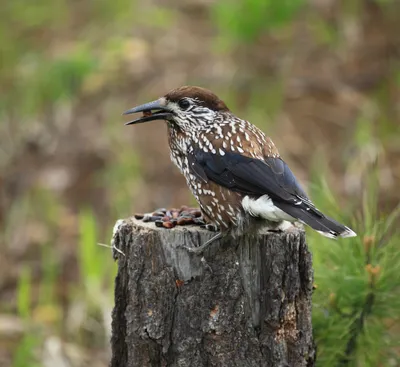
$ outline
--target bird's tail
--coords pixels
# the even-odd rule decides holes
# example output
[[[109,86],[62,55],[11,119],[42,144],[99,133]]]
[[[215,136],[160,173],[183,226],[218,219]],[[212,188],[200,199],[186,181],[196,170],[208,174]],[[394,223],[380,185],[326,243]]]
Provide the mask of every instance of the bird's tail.
[[[348,227],[340,223],[335,220],[324,215],[313,207],[313,208],[306,206],[297,206],[289,205],[285,203],[281,203],[279,204],[274,204],[277,206],[288,214],[296,218],[301,222],[309,226],[321,234],[327,237],[336,239],[337,237],[341,237],[345,238],[358,236],[355,232]]]

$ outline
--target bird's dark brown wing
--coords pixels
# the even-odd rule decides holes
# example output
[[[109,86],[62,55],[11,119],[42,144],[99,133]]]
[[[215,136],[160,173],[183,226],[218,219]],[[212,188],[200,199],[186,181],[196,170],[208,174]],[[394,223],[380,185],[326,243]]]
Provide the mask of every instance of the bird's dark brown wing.
[[[264,160],[250,158],[237,153],[227,152],[223,156],[214,154],[197,149],[189,157],[189,165],[192,173],[202,180],[210,180],[220,185],[239,192],[249,195],[259,196],[267,194],[275,201],[281,201],[295,205],[299,205],[304,203],[316,210],[290,169],[284,161],[280,158],[267,158]]]
[[[263,195],[268,195],[276,206],[291,216],[300,220],[326,236],[333,238],[340,236],[347,237],[356,235],[352,230],[333,219],[326,216],[317,209],[310,200],[285,162],[279,158],[268,157],[263,160],[248,157],[235,153],[227,152],[223,155],[217,155],[198,149],[188,156],[190,172],[205,181],[211,181],[235,191],[252,196],[256,198]]]

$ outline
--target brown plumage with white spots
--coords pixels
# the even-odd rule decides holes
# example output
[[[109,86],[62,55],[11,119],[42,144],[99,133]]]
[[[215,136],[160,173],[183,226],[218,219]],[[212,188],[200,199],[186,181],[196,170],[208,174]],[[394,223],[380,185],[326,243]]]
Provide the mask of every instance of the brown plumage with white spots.
[[[143,116],[126,124],[134,124],[157,120],[166,120],[171,158],[186,178],[188,186],[198,202],[204,217],[211,227],[221,230],[212,240],[201,246],[200,252],[211,242],[229,233],[235,235],[247,233],[255,233],[260,226],[267,226],[271,228],[279,228],[283,222],[301,221],[327,237],[350,237],[356,235],[351,229],[322,214],[312,203],[287,165],[281,158],[277,149],[270,138],[254,125],[235,116],[228,108],[223,101],[210,91],[199,87],[185,86],[173,90],[157,100],[128,110],[124,114],[143,112]]]

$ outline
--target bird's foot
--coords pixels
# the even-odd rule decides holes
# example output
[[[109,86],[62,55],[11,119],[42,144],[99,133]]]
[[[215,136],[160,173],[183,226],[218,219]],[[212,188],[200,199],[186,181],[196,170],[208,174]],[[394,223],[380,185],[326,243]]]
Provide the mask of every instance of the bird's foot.
[[[209,240],[205,242],[205,243],[198,247],[184,247],[189,251],[187,252],[193,253],[199,255],[203,254],[203,253],[211,244],[220,239],[224,236],[223,235],[220,231],[218,234],[214,236]]]

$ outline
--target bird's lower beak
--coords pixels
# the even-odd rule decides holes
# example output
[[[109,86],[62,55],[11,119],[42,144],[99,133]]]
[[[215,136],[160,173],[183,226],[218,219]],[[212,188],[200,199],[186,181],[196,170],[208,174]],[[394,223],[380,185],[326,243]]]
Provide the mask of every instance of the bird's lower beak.
[[[136,113],[143,112],[143,116],[137,119],[125,123],[125,125],[128,125],[142,123],[150,121],[159,120],[168,120],[172,118],[172,113],[166,109],[165,104],[166,104],[164,98],[160,98],[160,99],[138,106],[128,110],[122,114],[125,115]]]

